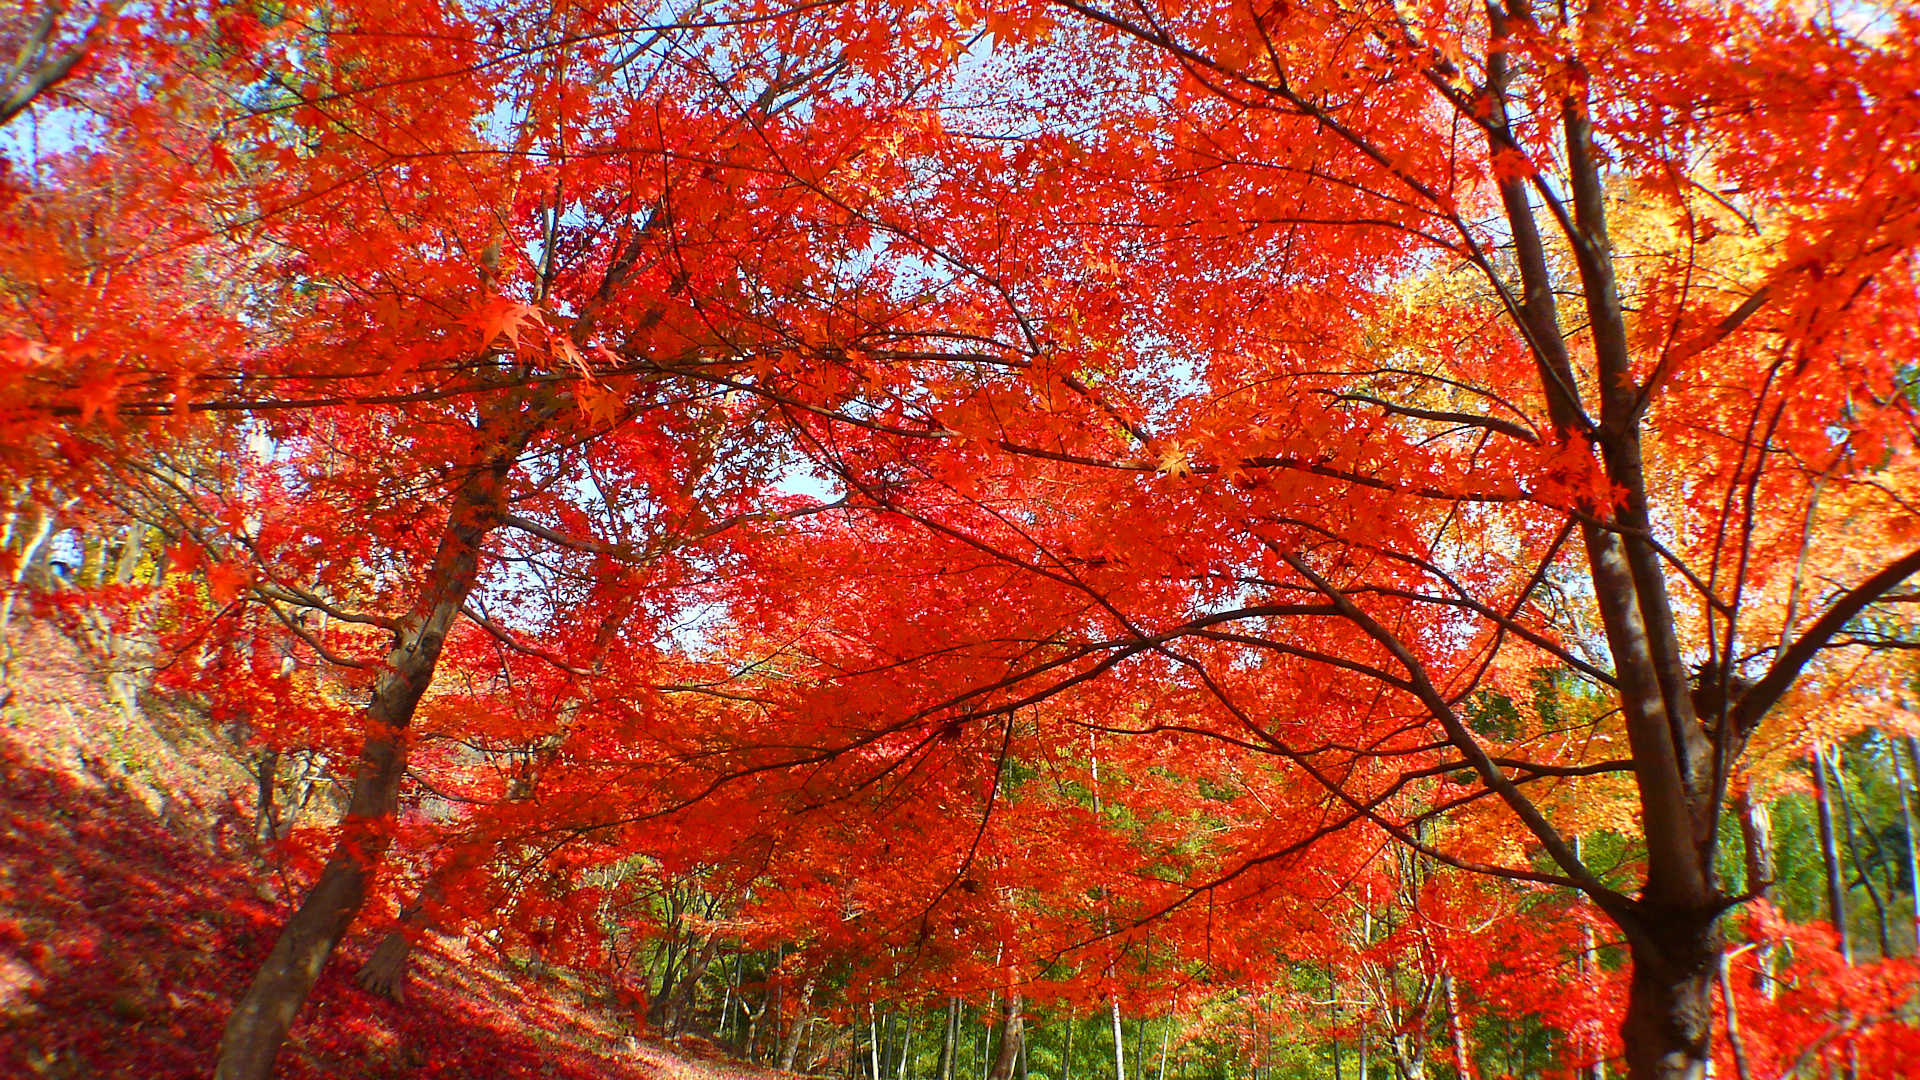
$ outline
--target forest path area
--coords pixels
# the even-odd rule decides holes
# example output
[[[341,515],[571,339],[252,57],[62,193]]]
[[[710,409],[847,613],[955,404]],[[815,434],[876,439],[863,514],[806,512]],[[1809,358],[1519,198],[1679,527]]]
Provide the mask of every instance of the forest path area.
[[[284,896],[297,896],[256,853],[246,802],[248,774],[206,729],[162,708],[131,716],[109,701],[100,678],[69,643],[42,628],[15,626],[17,651],[0,716],[0,1076],[68,1080],[206,1078],[228,1010],[286,915]],[[289,1078],[446,1078],[450,1080],[744,1080],[781,1075],[702,1052],[627,1037],[620,1017],[582,1003],[586,995],[557,976],[508,975],[483,956],[463,956],[457,942],[433,941],[417,952],[403,1004],[361,990],[351,978],[372,940],[362,933],[330,964],[281,1057],[277,1075]]]

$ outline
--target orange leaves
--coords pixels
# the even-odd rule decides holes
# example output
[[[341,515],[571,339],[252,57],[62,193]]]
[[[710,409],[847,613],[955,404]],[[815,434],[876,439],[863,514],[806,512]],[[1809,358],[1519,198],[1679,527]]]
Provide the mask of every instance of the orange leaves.
[[[521,346],[521,334],[529,327],[545,329],[544,315],[537,308],[500,297],[490,297],[479,305],[467,319],[467,323],[478,331],[480,349],[492,349],[504,336],[508,348],[517,351]]]
[[[249,584],[252,574],[246,567],[224,562],[210,567],[207,572],[208,587],[215,604],[223,607],[233,602]]]
[[[594,428],[604,428],[610,426],[619,416],[624,405],[621,395],[606,389],[589,379],[584,379],[575,389],[575,401],[582,417]]]

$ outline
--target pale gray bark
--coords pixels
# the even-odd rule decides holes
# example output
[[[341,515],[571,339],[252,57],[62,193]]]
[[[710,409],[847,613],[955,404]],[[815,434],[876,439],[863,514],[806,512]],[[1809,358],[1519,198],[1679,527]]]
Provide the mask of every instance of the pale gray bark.
[[[1818,836],[1826,877],[1826,895],[1829,918],[1837,934],[1840,952],[1844,962],[1852,964],[1852,952],[1845,897],[1845,880],[1840,861],[1826,756],[1823,748],[1816,745],[1812,752],[1811,761],[1818,825]]]

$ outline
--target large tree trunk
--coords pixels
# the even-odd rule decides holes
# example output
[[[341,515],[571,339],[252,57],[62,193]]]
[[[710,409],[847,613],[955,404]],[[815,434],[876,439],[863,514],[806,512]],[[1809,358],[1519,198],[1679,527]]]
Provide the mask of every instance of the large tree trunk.
[[[1648,904],[1626,929],[1633,963],[1627,1011],[1622,1027],[1628,1076],[1634,1080],[1701,1080],[1707,1073],[1714,1020],[1712,992],[1722,948],[1714,915],[1686,909],[1659,909]]]
[[[365,713],[368,731],[338,841],[321,874],[283,930],[228,1020],[220,1045],[214,1080],[267,1080],[295,1016],[366,898],[371,878],[389,845],[389,826],[406,763],[406,730],[433,678],[446,636],[477,580],[481,545],[496,523],[508,471],[531,434],[523,431],[457,488],[448,521],[413,615],[399,635]]]
[[[1647,853],[1646,885],[1638,903],[1607,908],[1631,941],[1634,970],[1624,1032],[1630,1080],[1679,1080],[1704,1074],[1711,1032],[1710,990],[1716,952],[1709,947],[1719,895],[1713,872],[1715,767],[1712,743],[1694,708],[1651,518],[1640,436],[1642,402],[1611,259],[1604,186],[1583,97],[1577,89],[1565,100],[1562,119],[1571,197],[1575,263],[1593,345],[1593,379],[1578,378],[1560,325],[1555,278],[1535,217],[1530,189],[1522,176],[1496,180],[1523,289],[1515,317],[1533,352],[1550,420],[1563,433],[1586,431],[1621,499],[1610,511],[1613,521],[1581,520],[1579,530],[1607,644],[1615,665],[1620,705],[1632,758]],[[1490,36],[1487,83],[1489,149],[1498,154],[1517,144],[1508,123],[1507,96],[1511,76],[1504,52],[1509,34],[1507,9],[1492,3],[1486,7]],[[1596,419],[1579,398],[1582,384],[1594,385],[1599,407]],[[1579,864],[1571,852],[1553,852],[1563,866]]]
[[[1007,996],[1003,1018],[1001,1041],[988,1075],[989,1080],[1011,1080],[1018,1060],[1024,1036],[1024,1025],[1021,994],[1016,990],[1010,990]]]

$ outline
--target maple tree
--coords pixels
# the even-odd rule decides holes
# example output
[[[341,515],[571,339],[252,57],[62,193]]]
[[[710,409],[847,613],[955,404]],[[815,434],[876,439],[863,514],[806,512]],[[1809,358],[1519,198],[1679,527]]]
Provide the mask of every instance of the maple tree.
[[[753,453],[757,411],[683,382],[675,367],[737,367],[794,337],[830,340],[835,293],[825,274],[860,237],[802,185],[780,182],[787,143],[804,136],[811,167],[858,152],[890,105],[878,92],[861,108],[830,93],[860,38],[835,39],[843,57],[820,60],[787,22],[764,18],[721,40],[706,31],[724,16],[647,18],[621,7],[463,13],[427,5],[405,12],[405,33],[387,33],[392,9],[327,4],[300,11],[171,11],[119,23],[125,37],[180,35],[189,45],[158,58],[165,79],[47,168],[105,171],[104,188],[160,189],[179,218],[171,236],[141,235],[128,251],[70,245],[48,271],[39,233],[19,228],[27,303],[103,322],[38,327],[11,352],[29,396],[19,424],[23,437],[95,428],[100,449],[80,447],[174,538],[182,570],[203,559],[213,627],[258,634],[260,611],[281,622],[287,650],[345,672],[345,685],[263,720],[257,680],[223,686],[254,727],[362,723],[352,797],[333,850],[227,1026],[219,1075],[265,1076],[295,1012],[362,903],[390,841],[415,716],[449,649],[482,672],[522,653],[579,675],[602,663],[563,655],[622,647],[622,622],[645,620],[622,664],[634,679],[709,572],[700,543],[760,517],[766,459]],[[135,275],[102,275],[125,264],[193,294],[226,272],[253,313],[225,317],[226,341],[183,326],[165,352],[111,337],[118,328],[156,335],[163,328],[83,302],[94,281],[114,276],[120,293],[163,304],[168,293]],[[568,643],[521,640],[539,611],[600,630]],[[250,413],[254,423],[170,431],[143,416]],[[178,656],[192,660],[208,628],[191,626]],[[521,577],[476,595],[497,564]],[[493,638],[493,656],[459,640],[468,631]],[[483,613],[496,603],[516,612],[511,629]],[[178,149],[198,136],[208,148],[183,164]],[[592,494],[595,514],[576,510],[575,487]],[[108,448],[172,435],[138,453]],[[341,697],[365,693],[364,710],[338,708]],[[588,574],[567,559],[618,566]]]
[[[1287,973],[1322,961],[1413,1074],[1443,1013],[1455,1071],[1472,1071],[1463,998],[1566,1031],[1569,1065],[1612,1055],[1600,1011],[1615,1004],[1630,1077],[1698,1077],[1710,1062],[1728,914],[1763,887],[1721,880],[1733,806],[1812,744],[1895,725],[1914,549],[1915,85],[1911,8],[1824,14],[1640,0],[1629,5],[924,3],[447,5],[157,5],[27,23],[0,120],[59,130],[54,147],[10,153],[4,184],[1,458],[19,506],[133,519],[166,542],[148,585],[90,599],[141,629],[162,681],[267,748],[356,762],[340,827],[295,836],[305,895],[225,1027],[218,1076],[267,1076],[300,1004],[371,896],[406,935],[467,922],[581,964],[658,935],[658,1021],[684,1011],[724,941],[779,950],[766,975],[806,1008],[854,1013],[889,992],[983,1004],[1005,1030],[992,1074],[1011,1074],[1028,1012],[1110,1013],[1118,1071],[1124,1020],[1211,979],[1305,1009]],[[1808,1050],[1897,1062],[1915,1038],[1894,1014],[1909,961],[1846,972],[1761,906],[1748,932],[1819,976],[1769,997],[1764,969],[1719,1000],[1764,1032],[1739,1050],[1777,1064]],[[1531,958],[1496,969],[1449,914],[1512,907]],[[1573,960],[1577,984],[1547,996],[1515,974]],[[1625,975],[1600,963],[1608,933],[1624,936]],[[1582,838],[1626,837],[1598,863]]]
[[[971,649],[987,672],[889,715],[892,725],[996,722],[1048,702],[1097,727],[1191,734],[1283,760],[1322,791],[1330,828],[1372,827],[1445,864],[1585,892],[1625,935],[1634,961],[1623,1031],[1630,1076],[1698,1076],[1708,1062],[1721,916],[1743,898],[1718,880],[1723,813],[1747,742],[1802,692],[1891,707],[1884,668],[1831,657],[1873,642],[1847,628],[1888,609],[1920,562],[1905,492],[1912,467],[1913,131],[1901,101],[1916,72],[1904,10],[1852,27],[1770,11],[1650,5],[1542,12],[1522,6],[1114,7],[1068,3],[987,18],[1012,43],[1002,64],[947,102],[961,122],[927,149],[929,182],[952,207],[934,228],[878,197],[862,207],[938,265],[941,313],[912,312],[869,354],[862,387],[758,386],[817,419],[816,456],[848,490],[952,543],[994,625],[939,619],[942,642],[917,654],[889,630],[874,661],[941,667]],[[1520,696],[1539,669],[1566,670],[1608,706],[1575,732],[1477,730],[1467,707],[1486,688]],[[1645,877],[1626,889],[1603,880],[1575,851],[1590,787],[1612,790],[1628,777]],[[1839,522],[1816,513],[1828,485],[1863,500]],[[1809,567],[1843,552],[1860,554],[1848,573],[1820,577]],[[1429,840],[1416,826],[1439,817],[1475,825]],[[921,589],[895,602],[912,621],[930,610]],[[1073,612],[1036,629],[1028,612]]]

